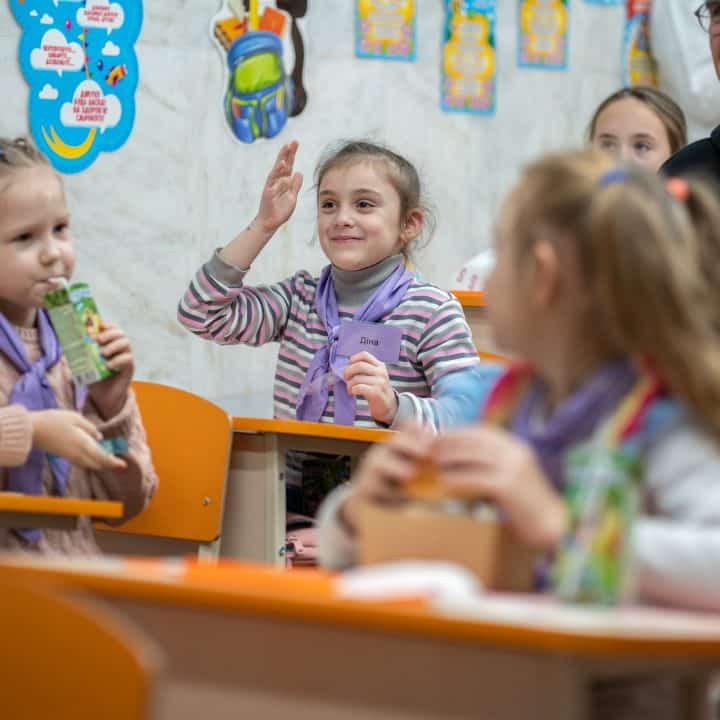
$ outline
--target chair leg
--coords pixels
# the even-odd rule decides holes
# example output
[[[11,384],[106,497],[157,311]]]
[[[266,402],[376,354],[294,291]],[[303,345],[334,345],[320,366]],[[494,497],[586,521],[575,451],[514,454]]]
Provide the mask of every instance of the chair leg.
[[[208,543],[200,543],[198,546],[198,560],[206,562],[217,562],[220,554],[220,537]]]

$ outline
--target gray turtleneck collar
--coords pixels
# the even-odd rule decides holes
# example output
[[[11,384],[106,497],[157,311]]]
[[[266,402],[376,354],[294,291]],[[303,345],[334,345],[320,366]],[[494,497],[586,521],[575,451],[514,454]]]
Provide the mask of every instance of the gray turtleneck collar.
[[[354,271],[344,270],[332,265],[331,274],[336,295],[338,305],[353,308],[359,308],[399,265],[405,262],[402,253],[388,257],[369,267]]]

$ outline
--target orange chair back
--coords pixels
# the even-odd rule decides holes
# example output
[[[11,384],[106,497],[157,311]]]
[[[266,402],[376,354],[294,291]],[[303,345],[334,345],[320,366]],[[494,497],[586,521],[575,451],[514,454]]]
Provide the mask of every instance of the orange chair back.
[[[191,393],[165,385],[150,382],[134,381],[133,387],[142,417],[159,482],[156,493],[144,511],[124,524],[117,526],[96,525],[96,530],[154,536],[209,543],[220,537],[226,478],[232,438],[231,419],[228,414],[212,402]]]
[[[162,667],[162,653],[132,623],[83,598],[58,594],[57,588],[28,582],[19,583],[9,578],[7,569],[0,577],[0,633],[2,637],[2,652],[0,656],[0,676],[2,680],[2,718],[52,718],[56,720],[88,720],[101,717],[105,720],[141,720],[152,717],[152,706]]]

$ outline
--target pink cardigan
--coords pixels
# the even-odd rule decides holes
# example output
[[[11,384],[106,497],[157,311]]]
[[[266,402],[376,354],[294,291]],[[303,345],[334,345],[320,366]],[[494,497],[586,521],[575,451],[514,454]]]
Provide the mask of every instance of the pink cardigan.
[[[123,521],[139,513],[145,506],[157,487],[157,481],[138,408],[132,391],[119,415],[108,420],[101,419],[89,400],[82,413],[94,423],[106,437],[121,436],[128,441],[127,469],[119,470],[90,471],[73,465],[68,478],[68,495],[73,497],[123,501],[125,511]],[[9,396],[19,376],[16,370],[4,356],[0,353],[0,492],[7,487],[7,468],[25,463],[32,444],[32,431],[29,412],[18,406],[7,406]],[[0,550],[17,550],[68,555],[99,553],[90,518],[81,518],[79,528],[72,530],[45,529],[38,546],[30,547],[10,529],[0,528]],[[74,388],[69,368],[64,358],[45,375],[55,394],[59,408],[74,410]],[[36,329],[17,328],[31,360],[39,358],[40,348]],[[52,487],[52,478],[47,462],[42,483],[45,493],[49,494]]]

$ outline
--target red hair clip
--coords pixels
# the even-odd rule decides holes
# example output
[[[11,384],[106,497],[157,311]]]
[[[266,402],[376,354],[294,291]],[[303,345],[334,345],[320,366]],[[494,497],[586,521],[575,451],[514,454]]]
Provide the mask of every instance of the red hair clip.
[[[690,194],[690,189],[686,180],[678,177],[671,177],[666,182],[666,189],[674,198],[681,202],[686,202]]]

